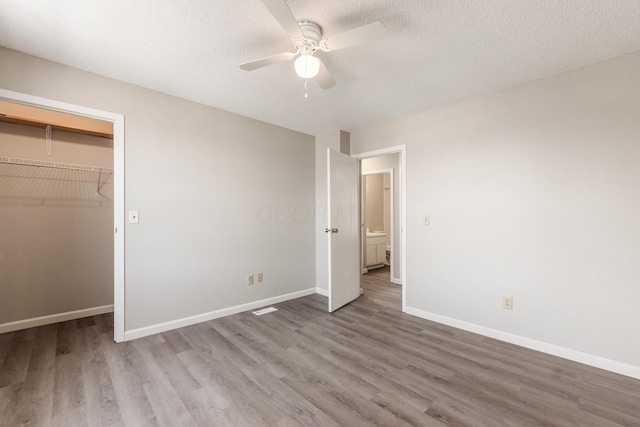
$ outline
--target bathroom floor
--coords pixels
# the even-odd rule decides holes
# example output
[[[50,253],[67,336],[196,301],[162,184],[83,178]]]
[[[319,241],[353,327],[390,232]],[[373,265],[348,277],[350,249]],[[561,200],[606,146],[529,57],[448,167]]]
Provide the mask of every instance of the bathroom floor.
[[[394,285],[390,281],[390,265],[385,266],[380,268],[369,270],[369,272],[362,275],[363,280],[366,278],[370,278],[375,280],[386,281],[390,285]]]

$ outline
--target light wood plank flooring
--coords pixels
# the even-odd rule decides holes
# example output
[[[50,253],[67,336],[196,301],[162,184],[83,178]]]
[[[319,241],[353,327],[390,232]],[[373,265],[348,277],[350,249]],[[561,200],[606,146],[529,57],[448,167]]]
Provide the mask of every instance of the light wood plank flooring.
[[[333,314],[326,313],[327,298],[314,295],[276,305],[279,311],[259,317],[244,313],[121,344],[112,343],[112,316],[104,315],[0,335],[0,426],[76,426],[406,426],[640,426],[640,381],[628,378],[402,314],[400,310],[400,286],[388,283],[388,271],[375,271],[363,277],[364,296]]]

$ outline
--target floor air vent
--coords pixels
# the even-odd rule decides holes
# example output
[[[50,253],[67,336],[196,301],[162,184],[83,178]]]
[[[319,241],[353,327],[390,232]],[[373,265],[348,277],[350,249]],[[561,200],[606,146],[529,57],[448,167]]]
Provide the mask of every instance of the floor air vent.
[[[258,316],[272,312],[277,311],[277,309],[273,307],[270,307],[255,311],[254,310],[253,314]]]

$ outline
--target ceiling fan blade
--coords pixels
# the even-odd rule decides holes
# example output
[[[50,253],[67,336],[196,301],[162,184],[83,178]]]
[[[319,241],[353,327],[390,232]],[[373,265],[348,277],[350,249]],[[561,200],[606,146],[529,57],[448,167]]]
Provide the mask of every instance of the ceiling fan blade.
[[[319,72],[316,78],[320,87],[325,90],[335,86],[336,82],[335,81],[327,69],[322,61],[318,58],[320,66]]]
[[[240,68],[244,70],[249,71],[277,63],[286,61],[292,59],[295,55],[295,53],[286,52],[282,53],[257,60],[245,63],[240,65]]]
[[[324,41],[325,45],[329,51],[332,51],[366,43],[380,39],[386,34],[386,29],[381,22],[375,22],[370,24],[360,27],[332,36],[331,38]]]
[[[292,13],[285,0],[262,0],[263,4],[267,7],[276,20],[277,20],[288,35],[292,37],[304,37],[296,19]]]

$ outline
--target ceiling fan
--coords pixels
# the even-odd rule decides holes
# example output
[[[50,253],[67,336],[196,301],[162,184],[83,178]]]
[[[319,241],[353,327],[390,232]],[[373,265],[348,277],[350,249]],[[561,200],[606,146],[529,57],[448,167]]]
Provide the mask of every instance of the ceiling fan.
[[[285,52],[242,64],[239,68],[249,71],[288,60],[298,57],[295,62],[295,72],[304,79],[310,79],[317,76],[318,83],[322,89],[328,89],[336,85],[335,81],[320,59],[313,55],[319,50],[328,52],[354,46],[381,39],[386,33],[386,29],[379,21],[335,35],[328,39],[323,39],[321,27],[314,22],[306,20],[297,21],[284,0],[261,0],[289,36],[294,45],[295,52]]]

